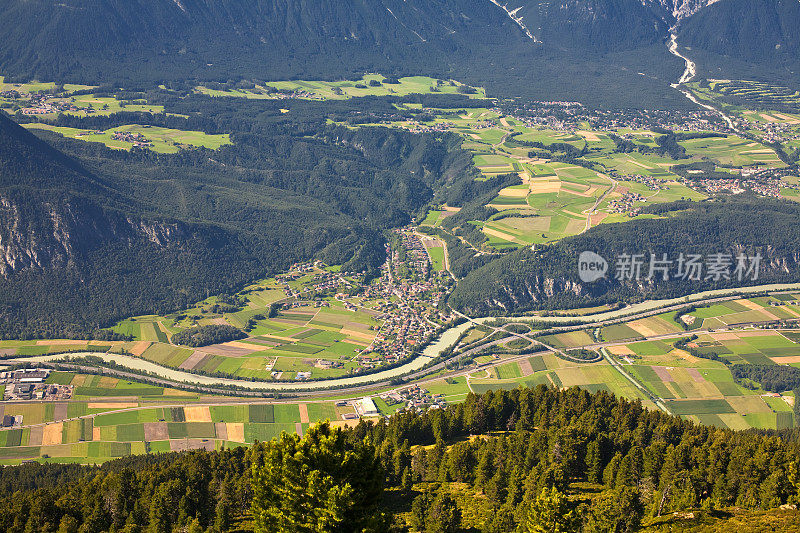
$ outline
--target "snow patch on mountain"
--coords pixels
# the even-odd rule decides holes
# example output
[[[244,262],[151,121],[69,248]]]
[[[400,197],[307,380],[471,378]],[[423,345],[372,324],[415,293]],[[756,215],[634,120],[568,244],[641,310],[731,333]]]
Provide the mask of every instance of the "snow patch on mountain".
[[[659,6],[668,12],[674,18],[675,22],[679,22],[684,19],[690,17],[702,9],[721,0],[642,0],[642,5],[647,6],[651,6],[655,5]]]

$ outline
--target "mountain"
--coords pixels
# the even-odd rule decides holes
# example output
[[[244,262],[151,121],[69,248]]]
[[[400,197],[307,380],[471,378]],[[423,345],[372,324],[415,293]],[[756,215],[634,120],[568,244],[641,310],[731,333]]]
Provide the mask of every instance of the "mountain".
[[[680,25],[679,42],[692,50],[690,54],[697,58],[700,69],[710,77],[751,78],[770,80],[787,79],[795,83],[800,82],[800,3],[795,0],[724,0],[707,7]]]
[[[471,155],[462,151],[456,135],[418,135],[386,128],[351,129],[326,125],[320,102],[242,102],[231,117],[220,111],[215,116],[233,135],[234,144],[215,151],[194,150],[167,157],[146,151],[125,152],[43,131],[40,139],[0,114],[0,336],[85,336],[124,317],[182,308],[209,295],[231,291],[245,283],[314,257],[355,270],[375,270],[384,259],[382,230],[402,225],[433,196],[433,190],[473,176]],[[186,118],[137,114],[139,123],[169,124],[187,130],[201,128]],[[113,117],[71,118],[81,127],[96,128],[132,118],[123,114]],[[210,99],[197,96],[181,100],[191,109]],[[343,102],[338,106],[363,112],[366,105]],[[210,114],[198,119],[207,128],[216,128]],[[280,108],[289,108],[294,119],[286,118]],[[396,112],[388,102],[378,104]]]
[[[536,1],[519,1],[512,4],[520,6],[516,12],[528,30],[545,46],[560,49],[580,50],[592,53],[639,48],[661,43],[670,23],[662,17],[661,8],[636,0],[557,0],[548,2]]]
[[[86,169],[80,162],[63,154],[0,114],[0,320],[0,336],[30,334],[35,331],[41,335],[91,333],[101,322],[126,309],[159,305],[172,306],[200,283],[213,283],[212,272],[240,263],[246,251],[235,235],[223,228],[205,224],[187,223],[167,217],[147,216],[147,209]]]
[[[684,202],[651,207],[650,213],[658,218],[634,220],[621,224],[600,225],[585,233],[536,250],[522,249],[472,271],[459,283],[448,302],[462,311],[476,315],[520,313],[537,309],[558,309],[586,307],[621,301],[631,303],[648,299],[672,298],[716,288],[795,281],[800,273],[800,232],[792,221],[800,217],[800,206],[791,202],[752,199],[694,203]],[[715,254],[762,256],[757,279],[743,275],[741,282],[733,273],[737,262],[732,259],[728,271],[729,280],[722,277],[708,277],[707,262]],[[597,253],[608,262],[608,271],[602,279],[586,282],[579,277],[578,264],[580,255],[586,251]],[[699,280],[676,280],[677,262],[680,254],[700,254],[703,258],[704,269]],[[643,264],[640,278],[616,280],[616,265],[623,254],[642,254]],[[658,270],[652,281],[648,280],[651,253],[660,259],[665,254],[672,263],[668,280],[662,280]]]
[[[0,113],[0,237],[0,274],[4,277],[26,270],[55,268],[80,263],[85,256],[108,242],[123,240],[132,243],[141,240],[149,240],[156,244],[165,244],[184,235],[186,229],[173,224],[158,223],[127,217],[122,212],[131,209],[132,202],[88,171],[77,161],[64,155]]]
[[[0,0],[0,73],[15,78],[90,83],[116,83],[131,87],[148,86],[168,80],[191,84],[203,81],[353,78],[369,72],[399,75],[427,74],[439,77],[456,77],[473,84],[486,86],[493,95],[584,101],[590,105],[625,107],[687,107],[685,100],[666,86],[681,74],[682,63],[665,50],[671,27],[680,25],[680,43],[693,49],[715,74],[725,76],[725,57],[734,72],[750,72],[760,61],[783,69],[784,76],[796,75],[798,3],[792,0],[521,0],[340,0],[334,3],[309,0],[68,0],[56,3],[45,0]]]
[[[704,8],[721,0],[642,0],[643,5],[648,5],[655,8],[659,8],[664,10],[663,15],[665,19],[679,22],[686,18],[690,17]]]
[[[681,73],[681,62],[668,53],[664,44],[670,24],[666,10],[637,0],[565,0],[511,4],[486,0],[340,0],[332,3],[307,0],[178,0],[71,0],[55,3],[44,0],[0,0],[0,73],[16,78],[91,83],[119,83],[129,87],[147,86],[167,80],[184,82],[189,86],[199,81],[359,78],[364,72],[404,75],[427,74],[486,86],[494,96],[525,96],[540,99],[585,100],[588,104],[633,107],[657,102],[664,107],[687,107],[685,100],[664,84]]]
[[[230,0],[69,0],[58,4],[44,0],[1,0],[0,11],[5,22],[0,29],[0,39],[4,44],[0,57],[3,70],[56,79],[95,72],[106,77],[125,76],[125,70],[134,67],[129,77],[166,74],[165,66],[177,67],[171,78],[201,78],[226,80],[228,76],[310,77],[316,79],[371,69],[394,67],[405,62],[420,63],[432,58],[431,65],[446,65],[446,55],[474,53],[484,46],[523,46],[528,40],[504,12],[489,2],[461,2],[454,0],[411,1],[398,0],[321,2],[312,0],[257,0],[246,2]]]

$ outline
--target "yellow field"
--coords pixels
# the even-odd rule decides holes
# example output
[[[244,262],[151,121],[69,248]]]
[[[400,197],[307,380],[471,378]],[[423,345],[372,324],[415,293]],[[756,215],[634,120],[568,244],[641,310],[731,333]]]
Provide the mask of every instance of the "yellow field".
[[[186,422],[212,422],[209,406],[194,406],[190,407],[188,406],[184,407],[185,419]]]
[[[41,444],[45,446],[50,445],[62,444],[63,427],[63,423],[59,422],[57,423],[49,424],[44,427]]]

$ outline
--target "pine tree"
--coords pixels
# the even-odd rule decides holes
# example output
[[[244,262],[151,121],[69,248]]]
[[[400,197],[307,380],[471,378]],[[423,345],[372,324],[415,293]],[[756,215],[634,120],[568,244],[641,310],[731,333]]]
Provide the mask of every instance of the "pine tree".
[[[221,533],[227,531],[230,526],[230,512],[228,503],[224,500],[220,500],[215,507],[214,526],[214,530]]]
[[[581,518],[579,513],[571,505],[566,495],[554,487],[550,489],[543,489],[535,499],[523,503],[525,507],[525,515],[522,530],[526,533],[570,533],[578,530]]]
[[[425,529],[426,533],[454,533],[459,530],[461,515],[456,503],[449,494],[442,492],[433,499],[426,513],[425,522]]]
[[[406,467],[403,471],[401,478],[401,490],[406,494],[410,493],[413,485],[411,473],[409,467]]]
[[[586,469],[588,481],[594,483],[600,483],[602,480],[603,468],[599,445],[597,441],[592,441],[587,445],[586,456]]]
[[[254,451],[252,472],[253,496],[251,509],[257,533],[288,532],[322,532],[377,531],[383,527],[382,517],[377,511],[383,489],[384,471],[376,457],[375,447],[363,441],[354,443],[348,440],[339,428],[332,428],[328,422],[311,427],[304,437],[285,434],[278,440],[259,444]]]

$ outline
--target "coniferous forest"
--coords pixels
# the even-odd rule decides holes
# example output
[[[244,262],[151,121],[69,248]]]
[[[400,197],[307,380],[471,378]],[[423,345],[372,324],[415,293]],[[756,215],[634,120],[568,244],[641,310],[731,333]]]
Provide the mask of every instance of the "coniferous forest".
[[[251,447],[212,452],[198,451],[124,458],[96,466],[29,464],[0,470],[0,527],[5,531],[99,532],[242,531],[404,531],[410,526],[425,532],[470,531],[635,531],[662,518],[700,510],[716,517],[724,531],[725,509],[734,507],[751,512],[799,502],[798,438],[795,429],[780,435],[715,429],[645,409],[639,403],[578,389],[558,390],[541,387],[469,395],[464,403],[418,415],[410,413],[340,431],[327,424],[314,425],[304,437],[290,435]]]
[[[421,135],[380,127],[352,129],[328,124],[327,119],[343,121],[369,113],[371,119],[399,112],[389,101],[376,99],[363,102],[234,102],[229,107],[209,97],[193,96],[162,102],[188,117],[119,113],[111,117],[60,118],[62,124],[86,128],[106,128],[129,122],[209,132],[232,132],[232,143],[217,150],[198,149],[165,156],[144,150],[125,152],[45,132],[42,141],[0,114],[0,192],[13,207],[1,214],[3,242],[10,243],[0,282],[0,338],[87,337],[127,316],[177,310],[209,295],[230,292],[254,279],[281,271],[294,262],[315,257],[348,270],[374,272],[384,259],[382,230],[402,225],[438,191],[474,176],[470,154],[460,149],[458,137],[450,133]],[[27,239],[11,234],[13,228],[26,228]],[[110,283],[123,276],[127,281],[109,292]],[[280,106],[288,106],[292,112],[283,115]],[[459,97],[454,105],[464,104],[466,97]],[[61,228],[53,220],[65,220]]]

